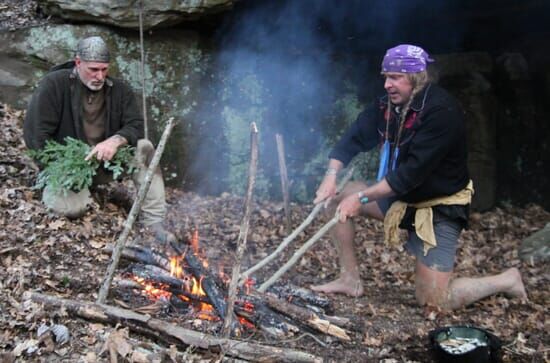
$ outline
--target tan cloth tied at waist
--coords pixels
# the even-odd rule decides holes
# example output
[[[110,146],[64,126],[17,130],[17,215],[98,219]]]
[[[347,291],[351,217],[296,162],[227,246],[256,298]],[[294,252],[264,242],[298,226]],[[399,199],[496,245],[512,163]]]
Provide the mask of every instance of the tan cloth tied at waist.
[[[438,205],[466,205],[471,203],[472,196],[474,193],[473,182],[470,180],[467,186],[462,190],[452,195],[432,199],[422,202],[410,204],[400,201],[395,201],[390,207],[384,219],[385,244],[396,245],[400,242],[399,237],[399,225],[405,213],[407,206],[411,206],[416,208],[415,219],[414,223],[416,232],[419,237],[424,243],[424,255],[427,254],[430,248],[436,247],[437,244],[433,224],[433,212],[432,207]]]

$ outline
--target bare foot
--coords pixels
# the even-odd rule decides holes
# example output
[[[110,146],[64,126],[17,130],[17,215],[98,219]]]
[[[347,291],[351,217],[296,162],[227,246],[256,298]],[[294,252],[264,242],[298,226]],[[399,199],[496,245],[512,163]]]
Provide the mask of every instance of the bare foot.
[[[321,285],[311,286],[311,289],[318,292],[331,293],[340,293],[355,297],[361,296],[364,290],[361,281],[357,279],[347,278],[342,278],[342,277],[326,284]]]
[[[517,268],[511,268],[503,272],[503,275],[507,275],[507,276],[512,282],[512,286],[504,293],[509,297],[517,297],[527,302],[528,298],[526,292],[525,287],[522,280],[521,274]]]

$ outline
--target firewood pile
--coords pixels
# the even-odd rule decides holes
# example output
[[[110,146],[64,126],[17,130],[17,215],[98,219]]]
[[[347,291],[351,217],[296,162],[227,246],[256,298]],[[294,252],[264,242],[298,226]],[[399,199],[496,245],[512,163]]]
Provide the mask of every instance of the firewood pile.
[[[152,305],[137,307],[137,310],[159,313],[166,312],[180,314],[193,320],[202,319],[209,324],[208,330],[214,334],[218,333],[227,308],[228,277],[211,271],[206,260],[200,257],[199,251],[191,249],[189,243],[181,256],[168,257],[159,251],[134,245],[123,249],[122,258],[131,262],[115,281],[113,290],[129,305],[138,300],[137,296],[146,297]],[[303,332],[326,334],[345,341],[350,339],[344,328],[351,327],[349,319],[330,316],[333,311],[332,304],[328,298],[320,296],[309,290],[288,284],[281,283],[274,285],[264,294],[254,288],[252,280],[248,280],[239,291],[234,310],[237,323],[233,328],[233,336],[247,336],[259,330],[266,336],[279,339],[287,339]]]

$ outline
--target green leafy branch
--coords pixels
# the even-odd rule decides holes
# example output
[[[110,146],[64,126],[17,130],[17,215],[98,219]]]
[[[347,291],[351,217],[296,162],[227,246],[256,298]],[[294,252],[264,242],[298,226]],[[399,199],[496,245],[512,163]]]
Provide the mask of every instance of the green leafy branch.
[[[109,161],[100,161],[95,158],[88,160],[84,160],[91,150],[91,147],[82,141],[70,137],[66,137],[64,145],[48,139],[44,148],[36,151],[29,151],[30,156],[42,164],[43,168],[38,175],[37,182],[34,188],[41,189],[47,186],[51,188],[54,192],[60,192],[65,193],[68,191],[78,192],[84,189],[92,186],[93,178],[96,174],[98,168],[102,165],[107,170],[112,171],[114,179],[118,179],[124,172],[130,175],[137,169],[134,163],[134,148],[126,145],[118,149],[114,157]]]

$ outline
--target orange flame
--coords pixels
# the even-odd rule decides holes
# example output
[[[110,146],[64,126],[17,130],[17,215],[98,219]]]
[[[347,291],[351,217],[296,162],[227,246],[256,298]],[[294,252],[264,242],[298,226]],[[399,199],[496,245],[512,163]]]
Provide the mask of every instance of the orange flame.
[[[255,280],[249,277],[244,283],[245,288],[245,292],[247,295],[250,294],[251,289],[255,284]]]
[[[249,329],[255,329],[255,325],[246,319],[242,317],[238,317],[238,319],[241,324]]]
[[[134,276],[134,280],[143,286],[143,290],[147,293],[146,294],[156,299],[163,297],[169,298],[172,294],[170,292],[166,291],[162,288],[158,288],[149,283],[143,278]]]

